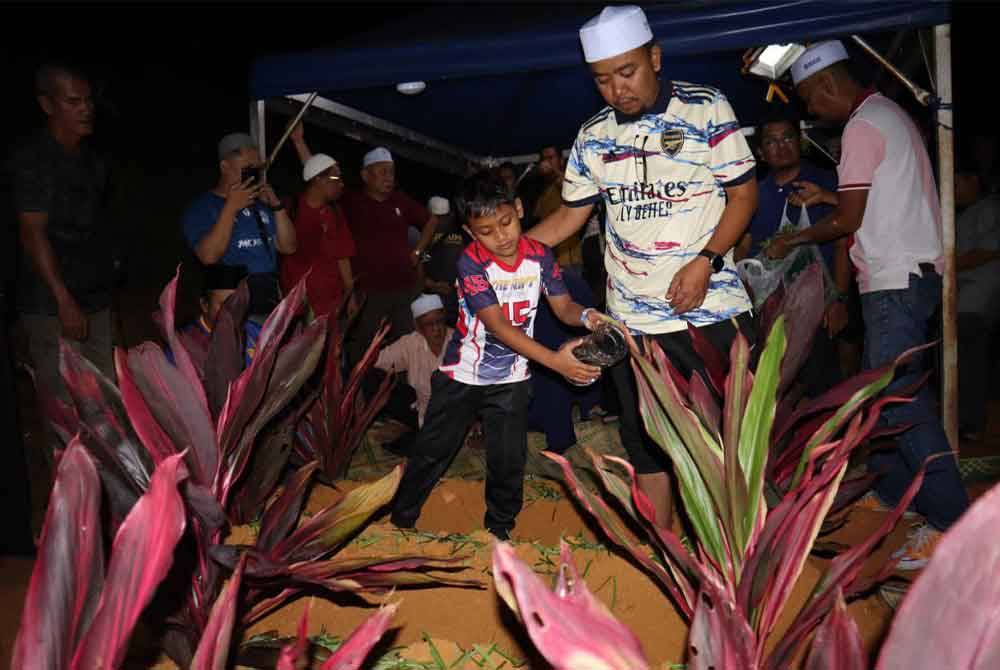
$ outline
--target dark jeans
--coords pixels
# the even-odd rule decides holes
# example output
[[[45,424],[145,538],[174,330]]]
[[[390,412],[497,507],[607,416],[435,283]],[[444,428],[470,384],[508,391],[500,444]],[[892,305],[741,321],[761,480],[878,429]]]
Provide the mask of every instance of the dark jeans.
[[[611,368],[611,374],[617,390],[621,406],[619,429],[622,443],[636,472],[640,474],[648,474],[666,471],[669,465],[668,458],[662,450],[647,434],[640,417],[636,381],[628,357],[619,364]],[[691,337],[686,330],[666,334],[652,335],[667,357],[683,376],[688,377],[695,371],[704,369],[703,362],[692,346]],[[701,333],[727,358],[737,331],[729,319],[699,328]],[[746,312],[736,317],[739,328],[753,346],[755,339],[755,330],[750,312]]]
[[[869,292],[861,296],[865,324],[864,369],[873,369],[891,362],[906,350],[926,343],[933,318],[941,302],[941,277],[932,270],[924,269],[923,277],[911,274],[907,289]],[[911,402],[890,405],[881,412],[880,425],[912,424],[911,428],[899,436],[897,449],[873,453],[869,460],[869,470],[883,474],[874,489],[884,503],[893,505],[898,502],[927,458],[933,454],[950,451],[931,389],[925,384]],[[953,456],[939,458],[928,464],[924,481],[915,501],[916,508],[936,529],[945,530],[968,508],[968,499]],[[930,356],[922,355],[911,360],[884,392],[888,394],[913,383],[924,371]]]
[[[477,414],[481,414],[487,449],[487,470],[485,488],[486,505],[485,526],[490,531],[510,531],[523,504],[523,480],[527,451],[527,410],[531,395],[531,381],[481,386],[468,385],[453,380],[439,371],[432,375],[432,392],[423,427],[418,435],[413,455],[409,459],[392,508],[392,522],[401,527],[412,527],[419,517],[421,508],[463,444],[466,434]]]
[[[992,392],[990,382],[995,364],[995,357],[990,354],[991,345],[997,333],[995,326],[983,315],[975,313],[960,313],[958,317],[959,371],[959,419],[963,431],[972,432],[981,432],[986,428],[988,403]]]

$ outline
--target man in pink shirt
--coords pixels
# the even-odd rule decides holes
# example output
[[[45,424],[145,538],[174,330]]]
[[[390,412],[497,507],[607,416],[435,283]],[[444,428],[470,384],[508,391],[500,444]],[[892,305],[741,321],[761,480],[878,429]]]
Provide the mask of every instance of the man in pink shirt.
[[[793,80],[810,113],[825,120],[846,123],[842,139],[842,154],[838,170],[839,184],[835,211],[808,229],[784,237],[769,249],[770,254],[781,257],[798,244],[819,243],[853,234],[850,256],[857,272],[865,324],[865,369],[873,369],[890,362],[907,350],[928,342],[932,321],[941,301],[943,259],[940,208],[930,162],[917,127],[901,107],[872,89],[864,89],[851,75],[846,66],[848,55],[841,42],[833,41],[813,45],[792,65]],[[924,385],[911,403],[890,405],[881,415],[888,424],[913,426],[900,435],[897,449],[872,455],[869,470],[882,474],[873,491],[861,503],[868,508],[885,509],[896,504],[929,455],[950,451],[930,388]],[[923,568],[941,535],[968,508],[968,498],[952,456],[929,462],[926,476],[914,504],[927,521],[912,532],[908,543],[896,555],[901,569]],[[914,383],[923,372],[926,357],[914,358],[885,392],[889,395]],[[832,194],[816,192],[810,197],[830,199]]]

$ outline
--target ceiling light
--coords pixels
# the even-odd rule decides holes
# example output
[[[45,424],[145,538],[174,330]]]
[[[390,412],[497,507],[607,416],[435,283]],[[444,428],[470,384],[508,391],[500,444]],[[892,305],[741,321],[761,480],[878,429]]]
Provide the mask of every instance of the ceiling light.
[[[792,65],[805,50],[805,46],[795,43],[787,44],[774,44],[755,50],[748,71],[753,74],[774,80],[778,79],[787,72]]]
[[[412,82],[407,82],[396,84],[396,90],[400,93],[406,95],[416,95],[424,91],[426,87],[426,83],[423,81],[414,81]]]

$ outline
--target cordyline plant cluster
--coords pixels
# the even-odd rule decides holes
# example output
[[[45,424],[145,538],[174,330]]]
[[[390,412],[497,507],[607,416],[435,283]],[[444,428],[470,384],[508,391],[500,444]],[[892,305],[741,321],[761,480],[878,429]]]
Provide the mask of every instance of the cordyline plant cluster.
[[[199,370],[175,328],[176,276],[160,295],[161,323],[169,351],[152,342],[115,352],[117,387],[70,347],[62,348],[62,373],[73,402],[41,392],[44,408],[64,444],[14,657],[14,669],[113,668],[121,665],[132,629],[161,581],[168,585],[149,614],[151,629],[162,631],[162,647],[181,667],[222,668],[229,653],[229,629],[247,626],[306,590],[385,593],[395,586],[435,583],[470,584],[448,576],[459,560],[404,556],[337,558],[336,553],[393,497],[402,473],[398,467],[378,481],[356,487],[306,521],[299,518],[309,484],[319,469],[331,481],[338,477],[389,389],[388,381],[368,403],[359,394],[360,379],[373,364],[384,329],[345,383],[340,373],[341,331],[323,316],[306,323],[304,283],[295,287],[263,324],[252,361],[245,366],[242,327],[248,302],[245,283],[224,305]],[[260,514],[255,545],[235,547],[223,544],[230,526],[253,520]],[[101,516],[108,518],[115,538],[107,569],[102,558]],[[99,482],[107,493],[108,509],[101,515]],[[292,452],[303,464],[286,476]],[[235,606],[237,589],[241,591],[239,615]],[[354,665],[330,663],[329,668],[358,667]]]
[[[751,372],[749,343],[738,335],[726,357],[692,331],[693,342],[706,361],[708,374],[683,378],[655,342],[630,343],[645,427],[672,461],[686,515],[695,533],[691,550],[669,529],[656,526],[650,501],[638,487],[632,467],[620,458],[590,454],[600,482],[633,523],[644,530],[657,556],[636,542],[606,501],[582,483],[565,457],[547,453],[561,468],[573,493],[610,539],[624,549],[661,584],[690,625],[687,670],[781,670],[791,667],[812,637],[805,664],[809,670],[863,670],[870,667],[856,625],[847,613],[844,601],[869,589],[893,570],[890,564],[872,578],[861,578],[862,563],[896,523],[922,484],[922,470],[903,498],[868,539],[835,557],[783,634],[775,639],[775,628],[827,515],[834,506],[853,450],[873,434],[883,406],[908,400],[905,396],[878,396],[914,352],[908,352],[891,364],[846,381],[819,398],[796,403],[787,389],[809,351],[799,340],[811,338],[819,323],[822,298],[817,277],[805,276],[771,312],[773,323],[755,372]],[[585,587],[564,544],[556,587],[551,591],[503,544],[494,549],[494,578],[498,592],[517,614],[538,649],[557,670],[643,670],[651,667],[637,639]],[[901,652],[905,646],[924,647],[917,630],[932,614],[911,609],[913,619],[886,646],[882,658],[916,660],[920,654]],[[995,664],[1000,646],[994,597],[985,615],[956,614],[956,620],[975,620],[967,638],[981,645],[989,639]],[[994,667],[980,663],[957,666],[943,660],[935,666],[882,662],[879,668]],[[786,318],[796,320],[791,346],[786,337]],[[1000,565],[1000,551],[992,549],[991,565]],[[776,501],[770,507],[764,498],[768,486]],[[871,479],[853,487],[856,496]]]

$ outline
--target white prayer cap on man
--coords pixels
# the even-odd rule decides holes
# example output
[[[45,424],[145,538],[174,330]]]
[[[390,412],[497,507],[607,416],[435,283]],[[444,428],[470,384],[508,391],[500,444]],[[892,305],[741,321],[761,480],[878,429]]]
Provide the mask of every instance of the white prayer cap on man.
[[[814,74],[838,62],[848,60],[849,56],[843,44],[838,40],[831,40],[810,45],[792,65],[791,71],[794,85],[797,85]]]
[[[630,5],[626,6],[608,6],[597,16],[588,21],[579,31],[586,62],[591,63],[613,57],[644,45],[654,38],[643,10],[639,6]]]
[[[333,166],[337,165],[337,161],[331,157],[325,154],[315,154],[306,161],[303,167],[303,180],[307,182]]]
[[[382,162],[393,162],[393,158],[389,150],[384,147],[377,147],[364,155],[362,163],[362,167],[365,168],[372,164]]]
[[[450,211],[450,206],[449,202],[446,198],[439,196],[433,196],[428,201],[428,208],[432,214],[439,216],[447,215]]]
[[[414,320],[432,311],[444,309],[443,303],[439,295],[433,294],[423,294],[411,303],[411,310]]]

